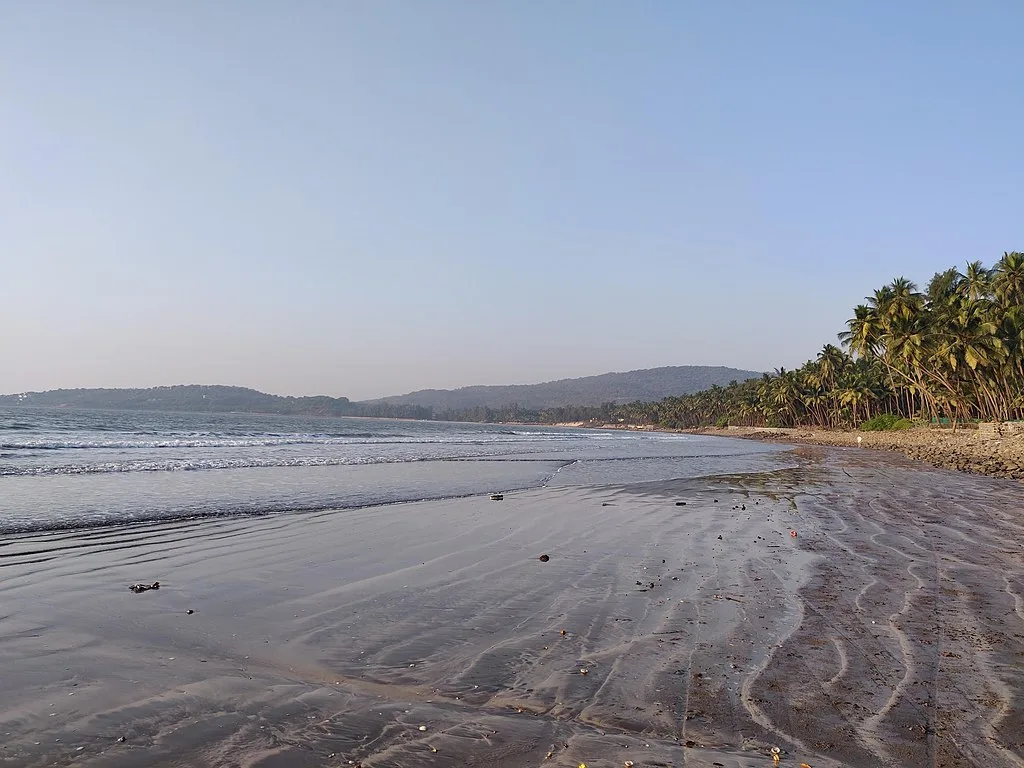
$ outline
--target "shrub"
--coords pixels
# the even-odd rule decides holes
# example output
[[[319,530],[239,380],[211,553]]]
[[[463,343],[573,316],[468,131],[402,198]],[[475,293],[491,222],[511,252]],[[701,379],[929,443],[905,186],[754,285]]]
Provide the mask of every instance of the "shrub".
[[[907,429],[913,427],[913,422],[905,418],[892,414],[881,414],[870,419],[862,423],[859,428],[862,431],[883,431]]]
[[[720,429],[728,428],[729,424],[729,418],[726,416],[720,416],[716,422],[716,427]]]

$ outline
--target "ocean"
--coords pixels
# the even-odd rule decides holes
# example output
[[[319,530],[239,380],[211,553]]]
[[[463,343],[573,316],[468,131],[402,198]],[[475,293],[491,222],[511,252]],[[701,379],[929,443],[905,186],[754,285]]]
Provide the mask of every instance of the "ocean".
[[[781,447],[745,441],[666,433],[374,419],[289,417],[272,415],[127,412],[16,407],[0,409],[0,533],[77,528],[135,522],[344,509],[548,486],[601,486],[766,470],[785,464]]]

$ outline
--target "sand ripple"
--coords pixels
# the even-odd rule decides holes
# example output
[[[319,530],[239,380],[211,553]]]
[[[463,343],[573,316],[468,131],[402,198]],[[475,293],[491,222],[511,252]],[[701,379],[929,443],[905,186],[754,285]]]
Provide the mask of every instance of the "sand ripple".
[[[109,528],[6,538],[0,545],[0,734],[0,760],[12,765],[322,766],[361,761],[364,766],[536,766],[614,765],[765,766],[776,744],[786,764],[824,766],[1024,766],[1024,530],[1020,483],[972,477],[828,449],[802,449],[803,467],[771,473],[596,489],[547,489],[507,495],[502,503],[476,498],[330,513]],[[126,584],[158,578],[160,591],[133,596]]]

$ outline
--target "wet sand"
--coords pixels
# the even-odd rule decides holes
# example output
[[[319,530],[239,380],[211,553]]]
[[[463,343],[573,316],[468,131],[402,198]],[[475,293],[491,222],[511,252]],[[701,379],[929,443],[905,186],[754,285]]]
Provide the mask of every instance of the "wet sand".
[[[0,546],[0,765],[143,766],[579,766],[770,766],[770,747],[779,747],[783,766],[1023,766],[1024,754],[1024,487],[1019,482],[957,474],[874,452],[804,447],[802,467],[769,473],[594,489],[546,489],[508,494],[501,503],[482,497],[339,512],[137,526],[6,537]],[[160,590],[133,595],[129,583],[160,580]]]
[[[995,477],[1024,480],[1024,432],[1015,423],[1005,424],[985,424],[975,428],[963,427],[959,429],[918,427],[912,429],[864,432],[846,429],[728,427],[724,429],[706,428],[685,431],[695,434],[739,437],[764,442],[806,444],[829,446],[860,447],[897,452],[913,460],[921,461],[936,467]]]

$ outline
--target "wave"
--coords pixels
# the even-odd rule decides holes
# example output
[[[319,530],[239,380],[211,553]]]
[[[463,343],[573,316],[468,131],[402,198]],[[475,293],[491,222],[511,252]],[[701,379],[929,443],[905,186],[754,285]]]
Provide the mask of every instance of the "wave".
[[[168,472],[279,467],[307,467],[405,463],[435,460],[447,460],[425,457],[319,457],[267,458],[242,457],[219,459],[172,459],[160,461],[144,459],[113,462],[100,462],[89,464],[73,464],[41,466],[0,465],[0,476],[43,476],[100,474],[134,472]]]
[[[241,505],[226,508],[222,503],[214,507],[193,506],[186,510],[170,510],[88,514],[77,517],[46,520],[0,520],[0,534],[20,535],[36,533],[113,528],[158,523],[162,524],[223,518],[256,517],[284,514],[302,514],[362,509],[388,505],[461,498],[480,495],[483,491],[474,493],[426,495],[412,493],[383,495],[377,499],[361,503],[346,503],[342,500],[326,500],[320,503],[304,504],[283,501],[275,503],[262,502],[259,506]],[[505,489],[505,493],[524,488],[517,487]],[[0,568],[4,565],[4,555],[0,554]]]
[[[217,459],[175,459],[161,460],[143,459],[83,464],[74,464],[31,466],[8,464],[0,464],[0,477],[16,477],[108,474],[142,472],[178,472],[258,468],[355,466],[381,464],[400,464],[434,462],[467,462],[476,461],[531,462],[558,461],[550,457],[510,456],[502,454],[477,454],[464,456],[379,456],[337,457],[312,456],[281,458],[240,457]],[[0,458],[8,455],[0,453]]]
[[[375,486],[359,495],[323,493],[322,497],[313,499],[303,494],[274,499],[192,499],[185,503],[166,500],[164,508],[147,508],[133,504],[129,507],[112,508],[106,505],[98,509],[82,509],[54,517],[35,517],[30,513],[0,518],[0,535],[11,534],[21,535],[47,532],[121,528],[127,526],[174,523],[221,518],[256,517],[285,514],[331,513],[399,504],[473,497],[495,491],[491,481],[483,480],[471,487],[436,489]],[[551,467],[542,475],[528,482],[519,477],[497,487],[505,493],[543,486],[559,468]],[[0,551],[0,569],[6,564],[4,551]]]
[[[0,442],[0,450],[77,450],[100,449],[229,448],[266,447],[283,445],[332,444],[342,445],[381,442],[409,442],[405,440],[365,440],[373,434],[347,436],[331,436],[309,435],[255,437],[231,437],[196,435],[185,437],[167,437],[151,439],[114,438],[108,439],[86,439],[80,438],[58,439],[51,437],[42,437]]]
[[[300,445],[315,445],[442,444],[484,445],[514,442],[503,438],[513,435],[530,438],[537,441],[557,442],[575,438],[574,435],[561,436],[542,433],[507,433],[495,433],[494,437],[440,436],[434,437],[382,436],[369,434],[363,435],[328,436],[310,435],[282,437],[235,438],[213,437],[190,437],[143,440],[133,439],[116,439],[102,440],[35,438],[16,441],[8,440],[0,443],[0,450],[9,451],[79,450],[102,449],[155,449],[212,448],[249,448]]]

